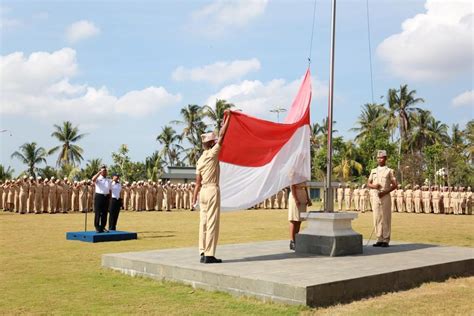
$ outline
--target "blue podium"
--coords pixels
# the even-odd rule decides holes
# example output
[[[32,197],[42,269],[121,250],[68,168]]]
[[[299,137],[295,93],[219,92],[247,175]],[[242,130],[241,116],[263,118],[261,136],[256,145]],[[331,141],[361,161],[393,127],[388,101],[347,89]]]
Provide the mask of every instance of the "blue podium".
[[[137,233],[133,232],[119,231],[112,231],[108,232],[98,233],[94,231],[83,231],[79,232],[66,232],[66,240],[76,240],[80,241],[93,243],[100,242],[119,241],[128,240],[132,240],[137,239]]]

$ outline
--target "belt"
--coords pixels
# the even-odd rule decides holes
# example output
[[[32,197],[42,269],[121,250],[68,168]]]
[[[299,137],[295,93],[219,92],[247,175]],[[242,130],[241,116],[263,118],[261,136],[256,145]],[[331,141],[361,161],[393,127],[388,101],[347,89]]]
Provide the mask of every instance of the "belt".
[[[219,187],[219,185],[215,183],[206,183],[208,184],[203,184],[202,186],[203,188],[210,187]]]
[[[115,200],[120,200],[120,198],[111,198]]]
[[[104,196],[108,196],[108,194],[97,193],[97,192],[94,194]]]

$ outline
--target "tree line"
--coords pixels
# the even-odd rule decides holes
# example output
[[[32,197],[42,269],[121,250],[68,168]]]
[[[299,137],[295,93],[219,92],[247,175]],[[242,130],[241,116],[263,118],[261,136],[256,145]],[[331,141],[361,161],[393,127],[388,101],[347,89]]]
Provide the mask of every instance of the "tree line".
[[[389,156],[388,165],[397,171],[398,177],[403,184],[422,183],[426,181],[432,184],[451,185],[474,185],[474,120],[470,120],[463,131],[457,123],[450,127],[435,118],[429,110],[421,108],[425,100],[416,96],[416,90],[410,90],[406,84],[396,89],[389,89],[384,103],[368,103],[363,105],[360,114],[351,131],[356,133],[353,140],[337,136],[338,131],[333,128],[333,173],[334,179],[346,182],[365,182],[370,170],[376,166],[374,157],[377,149],[385,149]],[[235,108],[233,104],[223,100],[217,100],[214,106],[190,104],[180,109],[180,118],[162,127],[155,140],[162,148],[155,151],[142,162],[135,162],[130,159],[128,146],[123,144],[112,155],[113,163],[110,170],[121,174],[124,179],[131,181],[142,179],[150,179],[157,180],[162,174],[165,166],[194,166],[202,152],[201,134],[211,129],[218,130],[221,124],[225,110]],[[90,178],[102,164],[101,158],[88,159],[84,167],[80,168],[85,151],[77,143],[88,135],[79,133],[79,127],[66,120],[60,125],[54,125],[52,135],[60,144],[48,150],[34,142],[22,144],[10,157],[18,159],[27,167],[22,174],[34,177],[66,177],[70,179]],[[311,126],[311,143],[312,179],[321,181],[325,180],[328,126],[327,118]],[[14,169],[0,165],[0,179],[4,180],[13,177]],[[47,156],[57,154],[56,166],[37,167],[46,163]],[[443,176],[437,171],[443,168]]]

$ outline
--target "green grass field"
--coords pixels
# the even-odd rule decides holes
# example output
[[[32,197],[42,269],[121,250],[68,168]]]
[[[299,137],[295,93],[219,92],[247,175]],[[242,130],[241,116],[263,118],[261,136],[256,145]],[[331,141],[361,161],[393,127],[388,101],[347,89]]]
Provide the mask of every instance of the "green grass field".
[[[248,298],[235,298],[227,294],[192,289],[188,286],[166,282],[159,282],[143,278],[134,278],[101,268],[101,254],[108,253],[195,246],[197,242],[198,212],[121,212],[119,223],[119,229],[139,232],[139,240],[122,242],[93,244],[65,240],[65,232],[83,230],[83,214],[23,215],[0,212],[0,314],[184,314],[203,315],[211,313],[222,315],[292,315],[301,313],[320,315],[380,315],[415,314],[438,315],[469,315],[474,313],[474,277],[453,279],[440,283],[429,283],[411,290],[387,294],[347,304],[317,309],[264,303]],[[474,216],[455,216],[419,214],[394,214],[392,234],[394,240],[474,247]],[[222,214],[220,244],[283,239],[288,239],[286,210],[250,210]],[[368,238],[372,230],[372,213],[364,213],[354,223],[354,228]],[[93,226],[90,217],[89,228]]]

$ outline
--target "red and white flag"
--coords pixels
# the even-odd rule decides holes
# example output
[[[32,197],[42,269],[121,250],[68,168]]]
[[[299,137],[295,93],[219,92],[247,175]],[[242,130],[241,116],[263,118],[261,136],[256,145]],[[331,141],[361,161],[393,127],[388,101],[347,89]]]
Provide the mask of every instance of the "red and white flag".
[[[239,112],[232,112],[224,143],[219,157],[220,167],[221,210],[231,210],[244,209],[255,205],[288,186],[310,180],[311,175],[310,160],[310,119],[311,87],[311,75],[308,69],[297,95],[283,124],[259,119]]]

